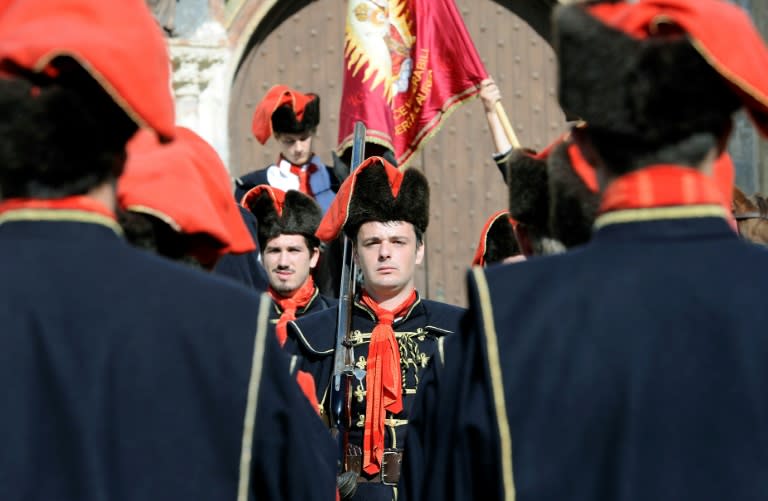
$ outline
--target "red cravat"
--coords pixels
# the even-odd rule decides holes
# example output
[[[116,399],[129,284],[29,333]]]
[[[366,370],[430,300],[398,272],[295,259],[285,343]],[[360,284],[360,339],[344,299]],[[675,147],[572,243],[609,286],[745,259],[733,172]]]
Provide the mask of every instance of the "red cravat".
[[[317,166],[313,163],[308,163],[305,170],[300,166],[293,164],[291,164],[290,172],[299,177],[299,191],[312,197],[314,195],[309,182],[312,174],[317,171]]]
[[[296,319],[295,314],[298,308],[303,308],[310,302],[315,295],[315,283],[310,275],[302,286],[296,290],[291,297],[283,297],[269,286],[268,291],[274,302],[278,305],[282,312],[276,327],[276,332],[277,338],[281,346],[285,344],[287,337],[287,323]]]
[[[366,390],[367,390],[365,422],[363,444],[363,470],[370,475],[380,471],[384,448],[384,424],[387,410],[395,415],[403,410],[399,345],[392,327],[393,319],[405,314],[417,299],[416,291],[414,289],[409,297],[393,311],[383,309],[363,290],[361,300],[367,306],[375,313],[378,322],[372,333],[367,360]]]

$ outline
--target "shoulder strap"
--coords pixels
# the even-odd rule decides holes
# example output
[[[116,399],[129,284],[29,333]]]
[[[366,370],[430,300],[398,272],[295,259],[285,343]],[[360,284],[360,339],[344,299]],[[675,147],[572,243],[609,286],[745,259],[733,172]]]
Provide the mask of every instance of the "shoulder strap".
[[[247,401],[242,439],[238,494],[238,501],[248,501],[253,440],[259,392],[262,375],[267,336],[267,323],[269,312],[269,307],[272,301],[268,294],[263,293],[260,300],[252,359],[251,370],[247,394]]]
[[[505,495],[505,501],[514,501],[516,494],[513,474],[511,433],[505,401],[499,348],[490,293],[483,267],[472,267],[472,275],[474,279],[479,302],[481,330],[485,337],[486,357],[490,374],[491,392],[494,405],[500,441],[501,458],[500,458],[503,483]]]

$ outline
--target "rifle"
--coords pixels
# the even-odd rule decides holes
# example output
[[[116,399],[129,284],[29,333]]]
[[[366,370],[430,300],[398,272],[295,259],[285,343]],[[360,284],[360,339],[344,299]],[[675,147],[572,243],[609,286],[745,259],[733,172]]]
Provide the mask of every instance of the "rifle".
[[[337,440],[341,459],[339,463],[340,473],[345,469],[346,452],[348,444],[348,432],[351,425],[351,403],[353,378],[363,379],[364,371],[355,368],[354,353],[350,337],[351,325],[351,317],[355,287],[356,271],[352,254],[352,240],[344,234],[343,241],[342,267],[339,300],[337,310],[336,338],[330,400],[331,410],[330,415],[332,436]],[[360,165],[364,158],[366,126],[358,120],[355,124],[349,175]],[[346,475],[346,479],[340,479],[339,488],[342,498],[346,497],[344,490],[351,494],[356,487],[356,476]]]

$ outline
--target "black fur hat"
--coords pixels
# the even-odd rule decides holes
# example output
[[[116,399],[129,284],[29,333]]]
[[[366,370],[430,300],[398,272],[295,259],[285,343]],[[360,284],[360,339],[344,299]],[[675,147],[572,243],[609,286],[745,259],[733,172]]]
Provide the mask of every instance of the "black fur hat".
[[[406,221],[412,223],[420,232],[425,232],[429,221],[429,187],[426,179],[421,172],[415,169],[407,169],[402,175],[402,181],[398,195],[394,198],[383,164],[377,163],[363,170],[357,177],[356,186],[350,202],[347,221],[344,227],[345,233],[351,238],[356,236],[358,229],[363,223],[373,221],[385,222],[392,221]]]
[[[500,217],[491,225],[486,238],[486,243],[485,262],[489,264],[500,262],[508,257],[520,254],[520,249],[514,234],[513,227],[508,217]]]
[[[576,146],[567,141],[559,144],[553,148],[547,159],[549,204],[548,215],[549,234],[568,248],[585,243],[591,238],[592,229],[600,202],[600,194],[589,187],[576,171],[569,153],[568,149]]]
[[[314,98],[305,105],[303,112],[302,120],[298,120],[295,112],[290,104],[285,104],[276,108],[271,117],[271,121],[273,133],[290,133],[299,134],[304,133],[316,128],[320,122],[320,98],[315,94],[308,94]]]
[[[562,136],[540,153],[537,154],[529,150],[515,150],[507,163],[508,172],[510,216],[520,223],[536,228],[538,235],[555,239],[567,247],[571,247],[587,242],[590,238],[600,199],[594,178],[589,184],[578,172],[568,149],[576,147],[567,135]],[[585,163],[583,157],[578,161]],[[592,168],[585,164],[583,168]]]
[[[351,238],[356,237],[359,227],[364,223],[374,221],[382,222],[397,221],[411,222],[421,233],[425,232],[429,222],[429,184],[423,174],[416,169],[410,168],[402,172],[381,157],[369,157],[344,182],[318,229],[317,236],[324,241],[330,241],[336,238],[342,230]]]
[[[319,246],[319,240],[314,236],[322,217],[322,211],[316,202],[310,197],[296,190],[291,190],[284,192],[268,185],[258,185],[247,192],[242,199],[242,205],[253,213],[258,222],[258,237],[260,249],[264,250],[268,241],[282,234],[299,234],[305,236],[311,249]]]
[[[538,158],[535,153],[530,150],[516,149],[511,154],[507,162],[507,175],[509,194],[509,208],[511,217],[521,223],[542,228],[547,226],[549,219],[548,213],[549,207],[548,175],[546,158]]]
[[[509,211],[498,211],[491,216],[486,223],[481,234],[472,264],[474,266],[478,265],[483,266],[500,262],[509,257],[517,255],[521,253],[521,251],[514,233],[513,221],[511,220]]]
[[[723,133],[730,123],[730,116],[741,104],[725,80],[701,55],[677,26],[660,21],[656,26],[658,36],[640,39],[608,26],[586,11],[582,5],[559,6],[554,13],[555,39],[554,45],[559,65],[559,100],[563,109],[580,117],[588,123],[590,135],[608,144],[637,144],[645,148],[676,142],[697,132]]]
[[[263,145],[275,133],[292,133],[299,134],[310,131],[318,126],[320,119],[320,103],[319,96],[313,93],[303,93],[284,85],[275,85],[269,90],[256,107],[252,121],[252,131],[256,139]]]

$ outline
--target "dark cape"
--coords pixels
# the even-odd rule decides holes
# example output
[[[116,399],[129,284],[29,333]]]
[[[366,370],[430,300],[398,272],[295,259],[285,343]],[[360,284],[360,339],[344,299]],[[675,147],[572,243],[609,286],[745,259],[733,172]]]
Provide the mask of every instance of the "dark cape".
[[[723,219],[701,216],[608,224],[597,231],[590,244],[563,255],[474,271],[468,278],[470,306],[465,332],[446,341],[445,365],[432,364],[424,378],[413,412],[401,485],[401,499],[508,499],[545,500],[565,499],[599,501],[762,499],[768,485],[768,420],[768,338],[763,334],[768,321],[768,252],[740,241]]]
[[[335,445],[289,373],[288,356],[282,352],[273,336],[266,336],[268,300],[234,283],[178,264],[129,246],[108,226],[82,220],[9,221],[5,212],[0,229],[0,374],[8,384],[0,397],[2,441],[0,456],[0,500],[71,499],[86,501],[168,499],[236,499],[242,470],[249,474],[249,499],[333,500],[335,493]],[[249,463],[241,463],[242,450],[250,442]]]

